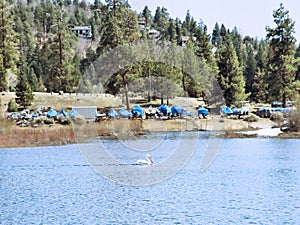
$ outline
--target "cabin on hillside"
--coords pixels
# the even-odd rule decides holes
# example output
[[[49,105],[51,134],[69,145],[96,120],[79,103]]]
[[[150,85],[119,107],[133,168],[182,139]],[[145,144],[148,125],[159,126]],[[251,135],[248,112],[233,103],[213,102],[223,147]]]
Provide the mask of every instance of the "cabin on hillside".
[[[186,46],[187,42],[190,40],[190,36],[182,36],[181,39],[180,45],[182,46]],[[193,41],[196,41],[196,37],[193,37]]]
[[[144,17],[140,17],[138,18],[138,22],[140,29],[141,30],[142,30],[146,28],[146,19]]]
[[[147,32],[147,33],[149,37],[154,38],[158,38],[160,34],[160,32],[154,29],[152,29]]]
[[[84,38],[92,38],[92,30],[91,26],[74,26],[71,30],[77,37]]]

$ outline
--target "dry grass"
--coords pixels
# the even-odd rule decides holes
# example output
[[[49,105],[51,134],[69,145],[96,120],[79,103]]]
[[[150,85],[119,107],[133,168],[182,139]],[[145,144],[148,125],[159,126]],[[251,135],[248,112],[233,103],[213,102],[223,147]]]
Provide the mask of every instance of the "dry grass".
[[[102,122],[97,123],[89,121],[83,124],[77,124],[73,123],[70,125],[64,125],[56,124],[53,126],[43,125],[37,128],[27,127],[25,128],[16,126],[15,124],[5,119],[1,122],[0,135],[0,148],[9,147],[22,147],[52,145],[64,145],[66,144],[83,142],[89,139],[99,136],[112,136],[125,137],[137,135],[143,132],[141,120],[125,120],[127,119],[100,121]]]
[[[299,97],[296,105],[296,109],[292,111],[288,117],[288,120],[290,131],[295,132],[299,132],[300,130],[300,99]]]
[[[34,93],[34,101],[29,109],[46,108],[50,107],[57,110],[64,109],[69,109],[73,106],[96,106],[100,108],[107,107],[123,107],[122,101],[119,97],[115,97],[110,95],[102,94],[77,94],[79,95],[72,94],[68,94],[60,95],[56,93],[51,94],[49,93]],[[15,98],[15,93],[6,93],[1,96],[2,107],[2,111],[6,113],[8,103],[11,98]]]
[[[0,147],[8,147],[33,146],[54,145],[61,145],[75,142],[75,138],[74,133],[72,127],[68,126],[61,126],[57,125],[54,127],[49,127],[44,125],[44,126],[36,128],[26,127],[28,128],[24,128],[13,126],[15,127],[9,126],[0,136]]]

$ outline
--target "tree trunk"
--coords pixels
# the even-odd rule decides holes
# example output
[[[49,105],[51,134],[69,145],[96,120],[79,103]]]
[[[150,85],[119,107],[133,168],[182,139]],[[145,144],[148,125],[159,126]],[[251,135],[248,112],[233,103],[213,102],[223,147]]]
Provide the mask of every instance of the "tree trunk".
[[[127,110],[130,110],[130,106],[129,102],[128,93],[127,82],[124,87],[125,96],[126,106]]]
[[[130,110],[130,107],[128,95],[128,89],[126,77],[127,71],[123,71],[122,73],[121,71],[122,82],[124,90],[125,97],[125,101],[127,110]]]
[[[282,98],[282,107],[285,108],[286,108],[286,99],[287,99],[285,91],[284,92]]]
[[[161,104],[164,104],[163,94],[161,94]]]

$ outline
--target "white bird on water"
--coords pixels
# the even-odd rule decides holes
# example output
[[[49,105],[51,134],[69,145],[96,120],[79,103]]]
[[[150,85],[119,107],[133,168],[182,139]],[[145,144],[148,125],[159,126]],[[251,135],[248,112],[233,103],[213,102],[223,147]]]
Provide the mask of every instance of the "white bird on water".
[[[136,161],[136,165],[148,165],[148,166],[152,164],[153,164],[153,162],[152,158],[150,154],[146,154],[146,156],[147,160],[141,159]]]

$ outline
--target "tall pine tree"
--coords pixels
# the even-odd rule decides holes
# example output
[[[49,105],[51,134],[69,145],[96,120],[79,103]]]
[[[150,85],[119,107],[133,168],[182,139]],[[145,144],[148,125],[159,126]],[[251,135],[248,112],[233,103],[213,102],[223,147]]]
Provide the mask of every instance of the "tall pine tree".
[[[277,27],[273,28],[268,27],[266,28],[267,34],[267,40],[269,41],[270,49],[270,55],[268,61],[269,89],[269,93],[271,97],[271,100],[277,100],[281,99],[284,105],[289,98],[293,95],[293,83],[295,80],[297,68],[295,57],[295,37],[293,36],[295,32],[294,29],[294,23],[289,16],[289,11],[284,8],[282,3],[279,8],[273,12],[274,21]]]
[[[268,55],[267,48],[267,43],[263,40],[261,40],[258,45],[258,48],[256,56],[255,56],[257,68],[256,69],[252,86],[251,97],[252,100],[256,102],[267,102],[268,100],[268,89],[267,70],[267,53]]]
[[[245,93],[245,82],[242,70],[239,64],[238,59],[229,34],[226,34],[224,38],[224,42],[218,50],[217,55],[217,62],[219,70],[218,80],[221,88],[226,105],[230,106],[231,105],[238,101],[244,100],[248,97]]]
[[[13,17],[11,17],[11,7],[8,7],[8,3],[4,0],[0,0],[0,65],[0,91],[7,91],[8,89],[7,77],[6,76],[7,74],[7,70],[10,69],[14,70],[15,69],[15,65],[18,60],[18,53],[16,48],[16,44],[17,44],[15,39],[16,35],[15,31],[13,29]]]
[[[253,86],[255,74],[257,69],[257,65],[255,57],[254,52],[253,46],[251,42],[248,41],[245,43],[246,59],[244,73],[244,74],[246,81],[246,93],[250,93],[251,94],[250,97],[251,100],[254,100],[254,96],[252,94],[253,90]]]
[[[27,65],[25,62],[24,57],[22,57],[22,58],[19,64],[20,64],[19,68],[18,83],[16,87],[16,103],[17,103],[25,109],[26,107],[30,106],[33,100],[34,100],[34,96],[32,92],[32,90],[27,79],[27,74],[29,70]]]

